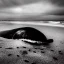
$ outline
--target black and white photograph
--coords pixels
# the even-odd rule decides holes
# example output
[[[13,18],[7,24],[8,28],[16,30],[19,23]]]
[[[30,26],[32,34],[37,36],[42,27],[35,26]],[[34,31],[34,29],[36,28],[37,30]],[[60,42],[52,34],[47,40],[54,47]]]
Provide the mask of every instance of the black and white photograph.
[[[0,0],[0,64],[64,64],[64,1],[62,0]]]

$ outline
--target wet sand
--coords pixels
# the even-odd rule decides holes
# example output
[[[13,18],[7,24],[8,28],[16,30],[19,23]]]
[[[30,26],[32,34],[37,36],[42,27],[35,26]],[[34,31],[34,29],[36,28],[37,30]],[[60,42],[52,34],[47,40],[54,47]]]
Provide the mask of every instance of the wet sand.
[[[33,46],[26,44],[25,46],[25,43],[19,40],[9,40],[2,38],[0,38],[0,64],[19,64],[17,63],[24,64],[22,63],[27,64],[27,63],[32,64],[34,62],[36,62],[38,64],[52,64],[50,63],[55,64],[59,64],[57,63],[62,64],[64,64],[64,49],[60,48],[62,47],[59,48],[59,46],[55,46],[53,47],[51,46],[55,44],[51,44],[51,45],[47,47],[42,47],[44,46],[40,47],[41,46],[37,47],[35,46],[34,48]],[[59,43],[63,46],[64,44],[61,43],[63,42]],[[28,61],[25,61],[26,60]]]
[[[42,46],[41,48],[40,46],[35,48],[36,47],[34,47],[31,45],[27,44],[24,42],[23,42],[20,40],[7,39],[0,37],[0,64],[29,64],[27,63],[32,64],[64,64],[64,28],[62,27],[54,27],[46,26],[42,26],[38,25],[40,26],[30,25],[24,25],[14,24],[16,25],[12,24],[0,24],[1,31],[12,29],[20,27],[28,26],[29,27],[33,27],[39,30],[43,33],[45,34],[48,39],[51,38],[55,41],[48,46],[44,47]],[[5,30],[4,28],[5,26]]]

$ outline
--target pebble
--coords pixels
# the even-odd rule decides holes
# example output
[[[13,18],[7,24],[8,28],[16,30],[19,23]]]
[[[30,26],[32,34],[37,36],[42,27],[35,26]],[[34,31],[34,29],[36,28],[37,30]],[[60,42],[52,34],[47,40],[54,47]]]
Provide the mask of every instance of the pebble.
[[[29,61],[27,60],[23,60],[27,63],[29,63]]]
[[[52,58],[57,61],[58,59],[55,57]]]
[[[13,54],[8,54],[8,56],[11,56]]]

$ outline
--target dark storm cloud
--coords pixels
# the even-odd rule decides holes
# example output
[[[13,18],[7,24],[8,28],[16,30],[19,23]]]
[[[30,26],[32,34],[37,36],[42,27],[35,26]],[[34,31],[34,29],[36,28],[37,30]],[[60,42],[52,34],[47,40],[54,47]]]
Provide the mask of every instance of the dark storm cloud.
[[[64,6],[64,0],[50,0],[50,2],[56,5],[60,6]]]
[[[61,8],[57,9],[54,11],[49,12],[51,13],[47,13],[47,15],[61,15],[59,16],[64,15],[64,8],[60,9]]]
[[[31,6],[29,4],[40,2],[43,4],[43,7],[42,8],[39,8],[39,9],[42,9],[42,11],[44,11],[43,13],[41,13],[41,16],[38,15],[36,16],[34,14],[31,15],[31,14],[28,14],[24,16],[23,15],[20,15],[20,18],[18,16],[15,16],[16,14],[15,15],[14,14],[10,15],[12,13],[8,12],[8,8],[7,11],[5,12],[5,10],[4,11],[0,11],[0,20],[5,19],[8,20],[9,19],[9,20],[64,20],[64,0],[0,0],[0,10],[1,10],[1,8],[5,8],[5,7],[22,6],[22,5],[26,5],[27,6],[27,4],[30,6],[31,9]],[[36,9],[35,7],[34,9]],[[38,11],[38,9],[36,11]],[[53,10],[51,11],[51,9]],[[50,7],[48,8],[48,7]],[[26,9],[24,11],[26,10]],[[29,11],[29,9],[28,10]],[[50,11],[48,12],[48,11]],[[38,7],[38,6],[37,6]],[[27,7],[28,8],[28,7]],[[14,11],[15,12],[15,11]],[[46,11],[46,12],[45,12]],[[9,13],[9,14],[8,14]],[[45,15],[45,16],[44,16]]]

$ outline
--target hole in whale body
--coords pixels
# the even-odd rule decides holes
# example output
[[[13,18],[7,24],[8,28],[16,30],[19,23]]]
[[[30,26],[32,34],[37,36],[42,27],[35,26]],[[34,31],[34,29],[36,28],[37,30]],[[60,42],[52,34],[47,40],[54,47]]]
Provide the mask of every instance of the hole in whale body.
[[[25,39],[26,40],[26,39],[35,41],[39,41],[41,45],[42,44],[47,44],[53,42],[53,39],[47,39],[45,35],[43,33],[36,29],[31,27],[23,27],[19,29],[14,33],[14,34],[12,38],[15,39]],[[31,44],[35,44],[37,43],[33,43]],[[26,42],[28,41],[24,41]],[[30,43],[29,41],[28,43]],[[44,43],[41,43],[42,42]],[[38,44],[39,46],[39,43]]]

